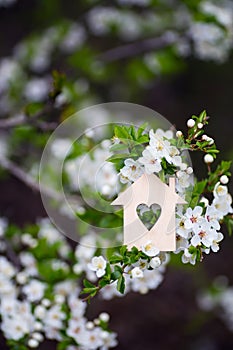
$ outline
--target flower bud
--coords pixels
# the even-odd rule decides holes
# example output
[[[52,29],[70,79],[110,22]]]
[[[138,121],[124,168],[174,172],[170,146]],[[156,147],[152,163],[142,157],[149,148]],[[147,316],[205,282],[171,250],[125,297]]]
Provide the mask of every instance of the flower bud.
[[[204,157],[204,162],[207,164],[209,164],[213,162],[214,160],[213,156],[210,154],[206,154]]]
[[[226,184],[230,181],[229,180],[228,176],[224,175],[223,174],[220,178],[220,182],[225,185]]]
[[[186,172],[189,176],[190,175],[193,173],[193,168],[192,167],[188,167],[186,170]]]
[[[178,137],[178,138],[183,136],[183,135],[182,131],[177,131],[176,133],[176,137]]]
[[[161,261],[159,257],[155,257],[153,258],[152,258],[150,262],[150,266],[154,269],[159,267],[161,265]]]
[[[192,119],[188,119],[187,124],[188,127],[191,128],[195,126],[195,121]]]
[[[35,348],[38,347],[39,343],[36,339],[30,339],[28,342],[28,346],[31,348]]]
[[[110,318],[109,314],[105,312],[103,312],[99,315],[99,319],[104,322],[108,322]]]

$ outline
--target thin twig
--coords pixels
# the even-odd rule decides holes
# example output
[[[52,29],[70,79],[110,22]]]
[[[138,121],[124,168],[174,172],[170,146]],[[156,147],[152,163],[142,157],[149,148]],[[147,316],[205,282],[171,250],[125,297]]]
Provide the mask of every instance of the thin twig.
[[[165,33],[165,34],[159,37],[146,39],[140,41],[119,46],[109,50],[101,54],[100,55],[99,57],[102,61],[107,62],[112,62],[126,58],[134,57],[135,56],[148,52],[162,49],[174,43],[177,39],[169,33]]]

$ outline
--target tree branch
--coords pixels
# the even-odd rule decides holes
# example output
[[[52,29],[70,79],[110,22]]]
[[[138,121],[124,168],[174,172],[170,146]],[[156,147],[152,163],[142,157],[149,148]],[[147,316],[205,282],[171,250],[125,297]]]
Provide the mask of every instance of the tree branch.
[[[47,122],[39,119],[42,117],[46,114],[48,114],[52,112],[54,108],[54,105],[48,102],[43,109],[39,111],[32,116],[28,116],[25,114],[9,118],[4,119],[0,119],[0,129],[7,129],[15,127],[25,125],[23,124],[28,124],[37,127],[42,130],[44,131],[48,131],[53,130],[58,126],[58,124],[54,122]]]
[[[176,36],[168,32],[163,35],[159,37],[146,39],[140,41],[119,46],[109,50],[101,54],[100,54],[99,58],[105,62],[112,62],[123,59],[132,57],[148,52],[162,49],[176,42],[177,38]]]
[[[17,165],[9,160],[5,158],[0,157],[0,165],[1,167],[9,172],[34,191],[37,192],[42,192],[46,195],[52,198],[57,200],[61,200],[61,195],[55,191],[49,188],[39,184],[31,175],[23,170]]]
[[[25,117],[27,116],[23,115],[24,114],[15,117],[4,119],[0,119],[0,127],[1,129],[5,129],[21,125],[25,123],[27,118]]]
[[[42,184],[41,184],[28,173],[22,169],[17,165],[11,161],[5,158],[1,157],[0,158],[0,167],[1,167],[6,170],[17,178],[28,187],[32,189],[33,191],[44,194],[44,195],[53,199],[60,202],[64,200],[64,199],[63,195],[56,191]],[[66,199],[68,200],[70,205],[74,205],[75,208],[78,205],[80,205],[80,200],[76,197],[78,196],[67,196],[66,194]]]

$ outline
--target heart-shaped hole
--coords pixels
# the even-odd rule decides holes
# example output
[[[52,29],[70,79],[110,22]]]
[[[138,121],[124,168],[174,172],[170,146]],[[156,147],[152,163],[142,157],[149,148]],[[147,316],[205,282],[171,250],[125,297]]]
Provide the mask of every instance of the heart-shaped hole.
[[[148,230],[151,230],[152,228],[158,220],[161,214],[161,209],[160,205],[156,204],[152,204],[150,207],[143,203],[137,206],[136,210],[139,218]]]

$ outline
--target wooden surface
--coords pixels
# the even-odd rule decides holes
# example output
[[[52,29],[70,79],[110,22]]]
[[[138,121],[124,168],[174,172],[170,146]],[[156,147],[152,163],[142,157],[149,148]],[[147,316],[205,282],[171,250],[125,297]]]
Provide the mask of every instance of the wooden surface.
[[[176,229],[175,212],[176,204],[186,204],[185,200],[176,194],[175,189],[175,177],[169,177],[169,186],[161,181],[157,176],[153,174],[151,175],[143,174],[139,179],[117,197],[112,203],[112,205],[123,205],[124,209],[124,242],[130,250],[134,245],[139,249],[149,241],[150,241],[161,251],[172,251],[176,250]],[[161,208],[161,214],[158,220],[153,227],[149,231],[139,218],[136,210],[139,204],[145,204],[150,207],[153,204],[158,204]]]

